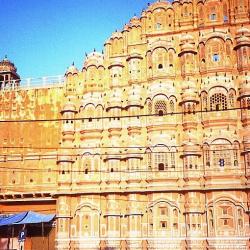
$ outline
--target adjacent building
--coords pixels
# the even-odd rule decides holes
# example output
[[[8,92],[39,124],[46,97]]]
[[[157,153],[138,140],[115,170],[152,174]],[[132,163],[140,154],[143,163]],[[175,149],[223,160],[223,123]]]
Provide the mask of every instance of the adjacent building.
[[[104,45],[104,53],[92,52],[85,57],[81,70],[72,65],[68,68],[64,78],[41,79],[43,84],[37,88],[29,79],[26,85],[21,81],[14,65],[6,58],[0,62],[1,89],[0,94],[0,162],[0,212],[4,214],[28,210],[57,213],[55,250],[104,249],[200,249],[231,249],[249,249],[250,223],[250,32],[249,14],[250,4],[248,0],[175,0],[171,2],[159,1],[148,5],[139,18],[135,16],[119,31],[114,32]]]

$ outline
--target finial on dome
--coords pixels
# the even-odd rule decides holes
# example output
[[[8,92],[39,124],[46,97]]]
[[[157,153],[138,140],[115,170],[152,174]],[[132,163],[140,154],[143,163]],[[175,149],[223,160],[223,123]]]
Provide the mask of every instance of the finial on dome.
[[[94,52],[96,52],[96,49],[94,47]]]
[[[74,66],[74,60],[72,63],[72,66]]]

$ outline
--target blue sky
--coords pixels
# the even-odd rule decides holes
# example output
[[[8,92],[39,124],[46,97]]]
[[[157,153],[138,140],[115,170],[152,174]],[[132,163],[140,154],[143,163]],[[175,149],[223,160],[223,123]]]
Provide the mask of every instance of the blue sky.
[[[21,78],[47,76],[60,75],[64,73],[69,65],[74,61],[78,68],[82,67],[85,52],[89,53],[95,48],[100,52],[103,48],[103,44],[113,31],[121,29],[126,22],[135,14],[140,15],[142,9],[147,7],[147,2],[155,2],[152,0],[0,0],[1,13],[0,32],[0,56],[1,60],[7,53],[9,59],[15,63]]]

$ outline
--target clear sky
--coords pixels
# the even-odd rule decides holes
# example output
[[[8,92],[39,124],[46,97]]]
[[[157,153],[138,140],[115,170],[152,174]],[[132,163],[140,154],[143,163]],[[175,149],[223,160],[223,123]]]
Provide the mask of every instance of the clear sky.
[[[135,13],[138,17],[142,10],[147,7],[147,2],[154,2],[154,0],[0,0],[1,17],[0,28],[0,56],[1,60],[7,54],[9,59],[15,63],[21,78],[59,75],[64,74],[68,66],[74,61],[77,68],[82,68],[85,52],[90,53],[95,47],[97,51],[102,51],[104,42],[116,29],[120,30],[129,20]]]

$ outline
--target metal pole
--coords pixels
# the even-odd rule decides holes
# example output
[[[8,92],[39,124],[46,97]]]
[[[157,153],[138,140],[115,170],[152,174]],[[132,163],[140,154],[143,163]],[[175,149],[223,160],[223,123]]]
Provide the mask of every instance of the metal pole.
[[[43,239],[42,249],[44,250],[44,223],[42,221],[42,241]]]
[[[12,245],[12,249],[14,249],[13,246],[14,232],[14,226],[11,227],[12,233],[12,239],[11,240],[12,244],[10,245]]]

